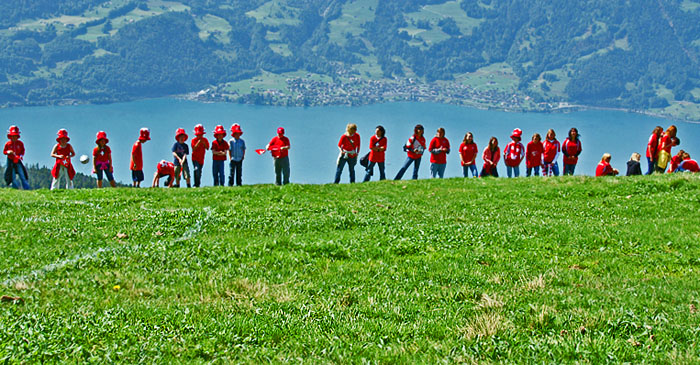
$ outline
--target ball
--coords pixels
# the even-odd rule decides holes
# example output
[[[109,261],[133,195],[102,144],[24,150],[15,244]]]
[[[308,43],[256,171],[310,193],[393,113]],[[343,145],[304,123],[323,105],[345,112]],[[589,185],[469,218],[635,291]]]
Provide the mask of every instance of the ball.
[[[89,163],[90,159],[89,156],[85,155],[81,155],[79,160],[82,164],[86,164]]]

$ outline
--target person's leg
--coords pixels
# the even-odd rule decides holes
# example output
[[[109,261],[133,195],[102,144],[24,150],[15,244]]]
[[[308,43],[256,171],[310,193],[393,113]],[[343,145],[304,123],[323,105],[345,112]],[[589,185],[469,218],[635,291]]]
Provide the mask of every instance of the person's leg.
[[[472,177],[473,178],[477,178],[478,176],[478,170],[475,164],[471,164],[473,165],[469,165],[471,171]]]
[[[283,176],[283,184],[289,184],[290,180],[290,164],[289,157],[285,157],[281,160],[283,160],[283,170],[282,168]]]
[[[175,180],[173,186],[174,187],[179,187],[180,183],[182,168],[180,165],[176,165],[174,170],[175,176]]]
[[[491,170],[491,176],[495,177],[499,177],[498,171],[495,165]]]
[[[282,185],[282,162],[280,158],[274,158],[273,160],[275,172],[275,179],[276,177],[275,184],[278,185]]]
[[[439,164],[438,169],[438,174],[440,179],[444,178],[444,174],[446,169],[446,164]]]
[[[532,173],[533,168],[531,167],[526,167],[526,177],[530,177]]]
[[[363,182],[367,182],[370,181],[371,177],[373,174],[374,167],[376,163],[374,162],[370,162],[366,169],[366,172]]]
[[[469,169],[467,165],[463,165],[462,167],[463,177],[465,178],[469,177],[468,176]]]
[[[30,190],[31,188],[28,181],[28,177],[26,175],[26,171],[22,164],[20,163],[21,164],[16,164],[17,166],[17,173],[20,179],[21,184],[23,189],[26,190]]]
[[[555,176],[559,176],[559,169],[558,162],[554,162],[552,165],[552,172],[554,175]]]
[[[516,166],[514,167],[513,168],[514,177],[519,177],[519,166]]]
[[[95,173],[96,173],[97,181],[97,188],[102,188],[103,184],[104,170],[102,170],[98,168]]]
[[[506,164],[507,173],[507,177],[510,178],[512,177],[512,167],[507,165]]]
[[[7,168],[10,171],[12,179],[11,182],[11,186],[16,189],[19,189],[20,186],[17,180],[17,175],[20,175],[20,171],[22,170],[19,164],[11,163],[8,158]]]
[[[338,159],[337,164],[336,172],[335,176],[334,183],[337,184],[340,182],[342,171],[347,161],[347,160],[342,157]]]
[[[380,178],[379,179],[380,181],[385,180],[386,180],[385,169],[385,162],[381,162],[377,163],[380,174]]]
[[[548,168],[549,164],[546,164],[546,163],[542,165],[542,176],[547,177],[548,175]]]
[[[236,176],[236,185],[238,186],[242,186],[242,172],[243,160],[239,161],[238,160],[235,164]]]
[[[404,164],[400,169],[394,179],[395,180],[401,180],[401,179],[406,171],[413,161],[410,157],[407,157],[407,158]]]
[[[187,186],[189,189],[191,186],[191,178],[190,174],[189,161],[186,161],[183,165],[183,175],[184,175]]]
[[[421,160],[421,158],[419,158],[414,160],[414,167],[412,179],[415,180],[419,179],[418,178],[418,174]]]
[[[570,175],[574,175],[575,173],[576,164],[572,164],[571,166],[570,164]]]
[[[221,186],[225,186],[226,177],[224,169],[224,160],[219,160],[217,161],[219,173],[220,174],[219,181],[219,185]]]
[[[654,171],[655,162],[651,157],[647,157],[648,165],[648,170],[646,174],[647,175],[651,175]]]
[[[116,187],[116,183],[114,177],[113,178],[113,173],[109,171],[109,168],[108,170],[104,170],[104,173],[111,187]]]
[[[534,169],[534,175],[539,177],[540,175],[540,166],[535,166]]]
[[[438,175],[438,168],[437,164],[433,163],[431,163],[429,168],[431,176],[431,178],[436,178]]]
[[[350,183],[355,183],[355,167],[357,163],[357,157],[353,157],[353,158],[348,159],[348,167],[349,171]]]

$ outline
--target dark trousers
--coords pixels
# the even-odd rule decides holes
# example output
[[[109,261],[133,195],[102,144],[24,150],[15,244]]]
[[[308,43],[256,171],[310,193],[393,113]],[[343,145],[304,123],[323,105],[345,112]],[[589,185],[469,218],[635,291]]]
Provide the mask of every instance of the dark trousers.
[[[366,182],[370,181],[371,177],[372,175],[373,177],[374,170],[374,166],[377,165],[379,170],[380,176],[379,181],[384,180],[386,179],[385,172],[385,162],[370,162],[367,168],[366,169],[366,174],[363,181]]]
[[[408,156],[404,164],[397,174],[394,180],[400,180],[403,176],[406,171],[410,166],[412,164],[414,164],[413,176],[411,177],[415,180],[418,179],[418,173],[421,160],[421,158],[413,159],[409,157]]]
[[[201,178],[202,174],[203,164],[198,163],[200,162],[193,161],[194,179],[194,186],[196,187],[200,187],[201,183]]]
[[[242,166],[243,160],[239,161],[231,160],[230,163],[230,173],[228,183],[229,186],[233,186],[234,182],[234,178],[237,186],[242,186]]]
[[[288,155],[287,157],[275,158],[274,160],[274,164],[276,179],[276,185],[284,185],[289,184],[290,166]]]
[[[348,166],[350,183],[355,183],[355,166],[357,162],[357,156],[351,157],[346,158],[340,157],[338,161],[337,166],[334,183],[339,183],[341,178],[342,172],[346,163]]]
[[[576,165],[574,164],[564,164],[563,175],[574,175],[574,173]]]
[[[647,157],[648,165],[648,170],[646,174],[646,175],[650,175],[655,171],[656,161],[649,157]]]
[[[225,186],[225,184],[224,160],[213,160],[212,164],[213,168],[213,174],[214,186]]]

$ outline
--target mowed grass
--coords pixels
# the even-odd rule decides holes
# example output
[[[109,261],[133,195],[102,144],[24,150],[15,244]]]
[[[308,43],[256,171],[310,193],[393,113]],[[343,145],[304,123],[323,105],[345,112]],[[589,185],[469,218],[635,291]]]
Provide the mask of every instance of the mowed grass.
[[[338,185],[253,186],[238,188],[47,191],[0,191],[3,213],[0,219],[0,293],[23,298],[24,304],[0,303],[0,358],[11,362],[96,361],[191,361],[432,362],[696,362],[700,354],[700,226],[700,180],[694,175],[649,178],[453,179]]]

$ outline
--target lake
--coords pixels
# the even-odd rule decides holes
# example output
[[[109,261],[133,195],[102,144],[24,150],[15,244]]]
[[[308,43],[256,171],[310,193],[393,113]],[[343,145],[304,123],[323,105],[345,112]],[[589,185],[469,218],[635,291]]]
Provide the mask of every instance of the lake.
[[[593,175],[603,152],[613,154],[612,165],[624,173],[630,154],[636,151],[644,156],[647,140],[654,126],[660,125],[666,128],[672,121],[642,115],[615,111],[592,110],[564,114],[511,113],[440,104],[410,102],[381,104],[356,107],[337,106],[304,108],[296,107],[256,106],[224,103],[207,103],[168,98],[104,105],[25,107],[0,109],[0,127],[4,132],[13,124],[19,125],[26,148],[25,163],[53,166],[50,155],[58,128],[67,128],[76,154],[91,154],[96,133],[100,130],[106,131],[112,148],[116,180],[130,182],[129,160],[131,148],[141,127],[150,127],[152,140],[143,146],[144,172],[149,186],[156,165],[161,159],[172,160],[171,149],[176,128],[184,127],[192,139],[194,125],[202,123],[211,142],[214,126],[222,123],[228,131],[233,123],[240,123],[248,149],[243,171],[244,184],[274,182],[274,175],[270,154],[256,155],[254,149],[263,148],[275,134],[278,126],[284,126],[290,141],[291,182],[319,184],[333,182],[338,151],[337,143],[348,122],[357,123],[362,140],[361,155],[368,151],[367,145],[376,125],[381,124],[387,129],[388,148],[386,169],[388,178],[392,178],[407,157],[401,147],[410,136],[416,123],[424,124],[428,142],[438,127],[444,127],[454,151],[448,156],[446,177],[462,176],[457,149],[466,131],[472,131],[481,151],[491,136],[496,136],[502,149],[508,142],[511,131],[515,128],[523,129],[523,143],[527,144],[535,131],[544,137],[548,128],[554,128],[561,143],[569,130],[573,126],[579,129],[583,148],[576,174]],[[700,125],[675,121],[682,148],[696,158],[700,157]],[[211,156],[208,152],[203,175],[203,184],[212,185]],[[422,161],[420,178],[429,178],[429,162],[427,156]],[[81,165],[74,159],[77,171],[90,174],[92,165]],[[356,168],[359,181],[365,174],[359,164]],[[505,166],[499,161],[499,175],[505,176]],[[479,169],[482,163],[480,157],[476,162]],[[345,172],[342,182],[349,181]],[[524,162],[520,170],[524,176]]]

